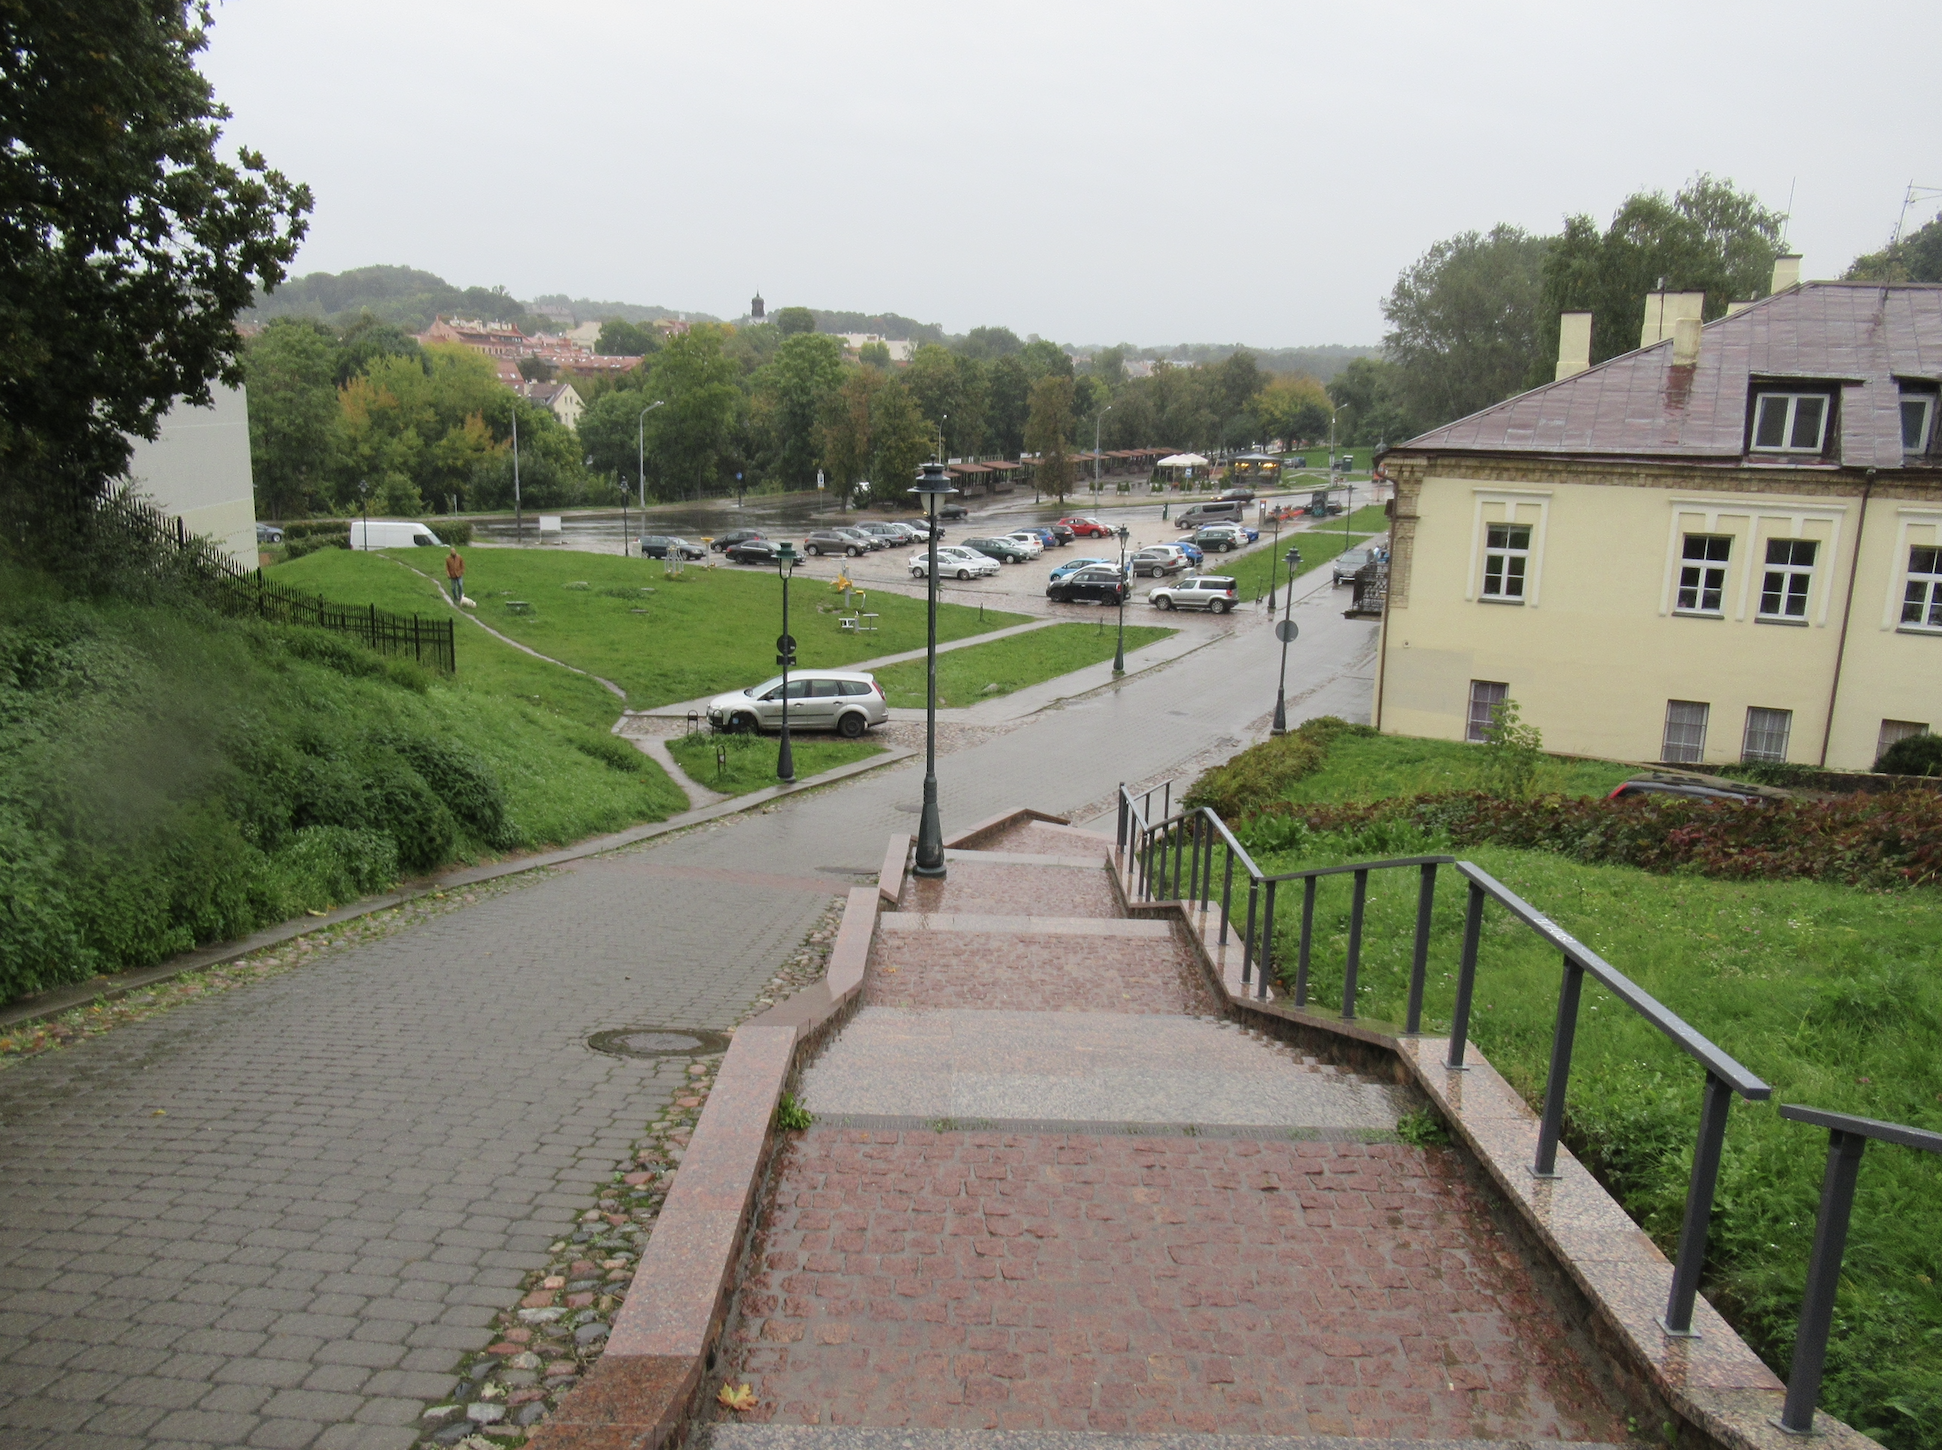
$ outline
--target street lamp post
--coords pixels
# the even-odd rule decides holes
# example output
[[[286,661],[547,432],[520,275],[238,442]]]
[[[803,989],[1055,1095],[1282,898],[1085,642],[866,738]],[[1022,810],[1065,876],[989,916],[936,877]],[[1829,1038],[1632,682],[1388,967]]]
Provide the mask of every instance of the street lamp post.
[[[644,420],[646,413],[664,405],[665,400],[655,400],[641,410],[637,418],[637,474],[639,481],[639,498],[641,510],[645,511],[644,437]]]
[[[523,543],[523,518],[520,483],[519,452],[517,424],[517,409],[515,402],[511,416],[511,437],[513,461],[513,478],[515,498],[516,543]]]
[[[1285,705],[1285,676],[1288,645],[1296,632],[1291,617],[1293,592],[1292,583],[1295,569],[1301,561],[1299,549],[1292,546],[1283,558],[1290,568],[1290,584],[1285,596],[1284,620],[1277,630],[1282,646],[1277,695],[1271,731],[1272,735],[1279,736],[1287,733]]]
[[[931,878],[944,878],[946,871],[935,771],[935,745],[938,578],[938,502],[941,497],[959,492],[951,485],[942,461],[923,465],[917,485],[910,490],[926,503],[928,529],[926,578],[928,599],[926,749],[926,763],[921,814],[914,863],[915,875]]]
[[[1120,561],[1118,587],[1118,616],[1116,650],[1113,671],[1116,677],[1124,674],[1124,611],[1126,596],[1129,591],[1126,569],[1126,544],[1131,532],[1127,526],[1121,525],[1115,530],[1120,546]]]
[[[777,774],[780,784],[789,785],[795,783],[789,724],[789,666],[794,662],[795,643],[789,631],[788,614],[789,580],[799,557],[786,539],[777,549],[776,564],[782,583],[782,631],[777,641],[777,662],[782,670],[782,704]]]
[[[1271,575],[1270,590],[1267,602],[1267,609],[1271,617],[1276,605],[1276,573],[1279,557],[1277,552],[1280,518],[1277,512],[1272,522],[1273,536],[1271,546]]]

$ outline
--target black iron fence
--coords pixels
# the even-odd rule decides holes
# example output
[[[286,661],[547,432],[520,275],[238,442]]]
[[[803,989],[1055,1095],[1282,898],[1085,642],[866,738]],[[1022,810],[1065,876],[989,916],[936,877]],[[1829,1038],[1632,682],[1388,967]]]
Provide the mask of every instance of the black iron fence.
[[[1447,855],[1415,856],[1269,874],[1261,870],[1215,810],[1204,807],[1172,811],[1169,781],[1156,820],[1150,791],[1138,797],[1121,786],[1118,805],[1118,862],[1130,894],[1144,901],[1177,901],[1204,917],[1218,906],[1217,944],[1225,946],[1238,925],[1243,989],[1266,1001],[1278,989],[1298,1008],[1308,1007],[1318,882],[1333,875],[1353,878],[1339,1017],[1354,1020],[1371,875],[1390,871],[1417,874],[1417,902],[1404,1034],[1421,1035],[1434,901],[1440,871],[1447,867],[1465,883],[1467,901],[1446,1059],[1449,1068],[1463,1069],[1485,917],[1493,903],[1559,953],[1562,966],[1550,1060],[1532,1175],[1554,1179],[1584,978],[1589,974],[1692,1059],[1705,1074],[1694,1153],[1668,1299],[1659,1324],[1670,1337],[1690,1337],[1732,1096],[1758,1102],[1771,1098],[1771,1087],[1589,948],[1475,864]],[[1942,1153],[1942,1134],[1785,1105],[1782,1116],[1830,1128],[1829,1165],[1782,1428],[1804,1432],[1812,1423],[1861,1149],[1869,1137]],[[1282,889],[1300,883],[1301,905],[1292,981],[1271,985],[1287,974],[1275,951],[1276,916]],[[1237,867],[1246,891],[1245,922],[1235,922]]]
[[[123,493],[103,496],[96,508],[95,528],[111,537],[118,535],[137,547],[128,553],[159,551],[212,606],[230,614],[253,614],[275,622],[306,625],[353,637],[380,654],[410,658],[423,666],[447,674],[456,673],[455,624],[453,620],[400,615],[371,606],[343,605],[265,580],[261,569],[245,570],[209,540],[189,534],[181,518],[171,518],[144,501]]]

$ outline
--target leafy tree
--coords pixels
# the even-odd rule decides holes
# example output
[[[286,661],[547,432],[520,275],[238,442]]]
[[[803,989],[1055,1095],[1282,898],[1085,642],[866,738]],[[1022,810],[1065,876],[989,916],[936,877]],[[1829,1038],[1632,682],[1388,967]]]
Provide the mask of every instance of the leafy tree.
[[[1035,477],[1039,491],[1055,494],[1062,503],[1070,484],[1071,466],[1070,453],[1074,387],[1071,377],[1051,373],[1038,380],[1031,388],[1029,416],[1025,440],[1027,450],[1038,455]]]
[[[1705,291],[1705,319],[1721,317],[1730,301],[1766,296],[1784,218],[1764,208],[1756,198],[1702,172],[1669,199],[1662,192],[1638,193],[1626,199],[1602,234],[1590,216],[1571,216],[1543,259],[1535,354],[1526,369],[1526,387],[1554,377],[1561,311],[1593,312],[1592,361],[1600,362],[1637,348],[1643,324],[1646,294],[1656,290]]]
[[[1125,359],[1128,349],[1122,345],[1102,349],[1093,354],[1090,365],[1090,375],[1106,387],[1108,391],[1117,390],[1125,381]]]
[[[258,513],[274,520],[310,511],[312,499],[324,490],[341,447],[341,417],[334,377],[340,350],[337,338],[327,327],[310,321],[278,319],[247,343],[243,357],[247,388],[252,470]]]
[[[721,483],[720,461],[731,442],[730,433],[741,398],[734,363],[723,355],[724,328],[701,323],[669,339],[667,346],[656,356],[647,380],[647,391],[667,402],[646,417],[651,477],[658,479],[661,496],[671,498],[701,497]]]
[[[1009,328],[986,326],[971,329],[958,345],[958,350],[968,357],[982,362],[1015,355],[1022,351],[1024,344]]]
[[[658,332],[652,326],[635,323],[619,318],[608,318],[602,323],[595,347],[597,353],[608,356],[630,357],[643,356],[659,351],[661,344]]]
[[[817,458],[815,429],[827,400],[842,384],[844,373],[843,343],[829,334],[809,332],[784,336],[774,358],[755,375],[752,403],[761,429],[768,434],[774,474],[786,488],[806,488],[813,484]]]
[[[640,486],[637,470],[642,410],[655,400],[642,386],[645,377],[634,374],[631,387],[607,389],[589,400],[575,427],[595,476],[608,477],[618,474],[631,492]]]
[[[1327,384],[1327,393],[1339,409],[1337,442],[1354,445],[1370,445],[1402,441],[1422,431],[1400,399],[1397,365],[1382,359],[1359,357]],[[1311,436],[1318,440],[1327,437],[1328,418],[1322,418]]]
[[[783,336],[816,332],[816,319],[813,311],[805,307],[788,307],[779,310],[774,316],[774,324]]]
[[[556,367],[545,358],[534,355],[518,358],[517,367],[520,374],[526,381],[552,382],[556,374]]]
[[[1432,427],[1489,406],[1521,390],[1544,353],[1540,317],[1545,258],[1553,243],[1512,226],[1500,224],[1485,235],[1473,231],[1436,243],[1401,274],[1382,310],[1392,329],[1383,337],[1386,353],[1396,366],[1397,394],[1405,409]]]
[[[875,367],[887,371],[892,362],[889,347],[885,342],[865,342],[858,350],[859,360],[863,365]]]
[[[992,447],[999,456],[1010,459],[1017,458],[1025,447],[1025,432],[1029,414],[1031,379],[1021,358],[1014,354],[999,356],[989,367],[987,395],[986,428]]]
[[[1276,375],[1269,379],[1251,401],[1252,412],[1267,435],[1289,441],[1326,438],[1333,404],[1325,388],[1314,378],[1303,375]]]
[[[1942,283],[1942,214],[1884,250],[1857,257],[1844,275],[1846,279],[1860,281]]]
[[[1019,357],[1030,380],[1036,382],[1043,377],[1055,374],[1069,378],[1074,375],[1074,365],[1070,356],[1055,343],[1036,338],[1024,346]]]
[[[914,484],[920,464],[932,454],[934,432],[909,389],[896,379],[888,379],[874,392],[870,407],[873,497],[907,504],[903,492]]]
[[[244,149],[234,165],[218,160],[219,123],[230,117],[192,61],[207,44],[208,6],[186,0],[97,0],[89,5],[10,3],[0,14],[0,186],[6,224],[0,227],[0,471],[40,470],[67,499],[86,494],[126,465],[129,433],[151,439],[177,397],[207,407],[211,381],[242,382],[241,339],[233,324],[257,287],[281,283],[305,230],[312,194]]]
[[[815,441],[829,487],[846,500],[853,485],[868,476],[873,456],[872,404],[876,393],[887,385],[887,376],[876,369],[867,367],[848,372],[838,390],[825,398],[815,430]]]
[[[338,350],[334,381],[340,388],[365,370],[373,359],[382,356],[405,356],[422,363],[421,349],[417,339],[394,324],[381,321],[368,312],[361,315],[344,329]]]

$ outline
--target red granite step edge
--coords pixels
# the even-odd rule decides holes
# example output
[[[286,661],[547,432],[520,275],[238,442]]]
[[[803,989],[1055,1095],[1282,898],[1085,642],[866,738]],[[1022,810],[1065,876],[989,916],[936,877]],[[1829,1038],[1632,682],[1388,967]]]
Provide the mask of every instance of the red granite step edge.
[[[702,1391],[758,1196],[774,1148],[773,1125],[778,1103],[804,1049],[841,1020],[859,996],[880,900],[876,888],[851,889],[824,980],[737,1028],[600,1359],[587,1379],[571,1391],[527,1443],[549,1450],[655,1450],[678,1436]]]
[[[1132,899],[1132,864],[1121,859],[1110,875],[1128,915],[1180,921],[1211,986],[1237,1019],[1313,1050],[1414,1085],[1428,1097],[1494,1183],[1541,1250],[1556,1263],[1583,1297],[1595,1336],[1623,1375],[1671,1410],[1698,1442],[1731,1450],[1782,1450],[1799,1442],[1776,1427],[1785,1387],[1702,1296],[1695,1303],[1695,1338],[1669,1338],[1657,1324],[1670,1290],[1672,1264],[1568,1149],[1559,1145],[1556,1179],[1538,1180],[1530,1174],[1539,1131],[1537,1115],[1471,1042],[1466,1048],[1464,1069],[1447,1067],[1447,1037],[1405,1036],[1397,1025],[1365,1018],[1349,1021],[1311,1005],[1298,1009],[1282,996],[1262,1001],[1240,982],[1242,947],[1236,928],[1220,944],[1218,903],[1206,912],[1190,901],[1140,902]],[[1828,1450],[1860,1450],[1878,1443],[1822,1411],[1816,1415],[1816,1445]]]
[[[901,892],[911,846],[910,833],[895,833],[890,837],[883,864],[879,874],[878,891],[886,909],[895,909]]]
[[[943,844],[946,849],[975,849],[982,839],[1000,834],[1007,828],[1030,822],[1070,827],[1069,817],[1050,814],[1030,808],[1015,808],[990,817],[963,831],[944,840]]]

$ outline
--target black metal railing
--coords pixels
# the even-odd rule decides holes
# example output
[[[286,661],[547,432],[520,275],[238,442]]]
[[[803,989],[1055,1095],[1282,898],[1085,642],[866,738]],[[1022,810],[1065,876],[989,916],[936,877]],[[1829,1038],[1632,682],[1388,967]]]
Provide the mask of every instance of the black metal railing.
[[[1416,871],[1419,885],[1404,1034],[1420,1036],[1437,877],[1441,867],[1450,866],[1467,884],[1466,912],[1446,1062],[1451,1069],[1463,1069],[1485,911],[1492,900],[1562,955],[1562,972],[1547,1080],[1532,1175],[1554,1179],[1584,978],[1587,973],[1695,1060],[1706,1072],[1695,1150],[1671,1287],[1661,1325],[1668,1335],[1690,1337],[1731,1098],[1766,1100],[1770,1087],[1577,939],[1474,864],[1445,855],[1379,860],[1269,875],[1261,871],[1216,812],[1204,806],[1172,812],[1169,782],[1158,821],[1151,817],[1152,791],[1137,799],[1121,786],[1118,811],[1118,860],[1129,894],[1145,901],[1177,901],[1204,917],[1219,901],[1219,945],[1226,946],[1233,913],[1236,866],[1246,879],[1247,899],[1240,984],[1266,1000],[1276,977],[1275,922],[1281,885],[1302,882],[1302,907],[1291,996],[1294,1007],[1306,1008],[1311,974],[1318,881],[1329,876],[1353,877],[1341,1007],[1341,1019],[1354,1020],[1370,877],[1382,871]],[[1226,854],[1216,890],[1216,854]]]
[[[95,507],[96,529],[146,547],[146,555],[172,561],[180,575],[213,607],[230,614],[252,614],[276,622],[306,625],[353,637],[378,653],[410,659],[447,675],[456,673],[455,621],[400,615],[371,606],[343,605],[265,580],[261,569],[245,570],[209,540],[189,533],[182,518],[169,516],[140,499],[121,493],[102,495]]]

